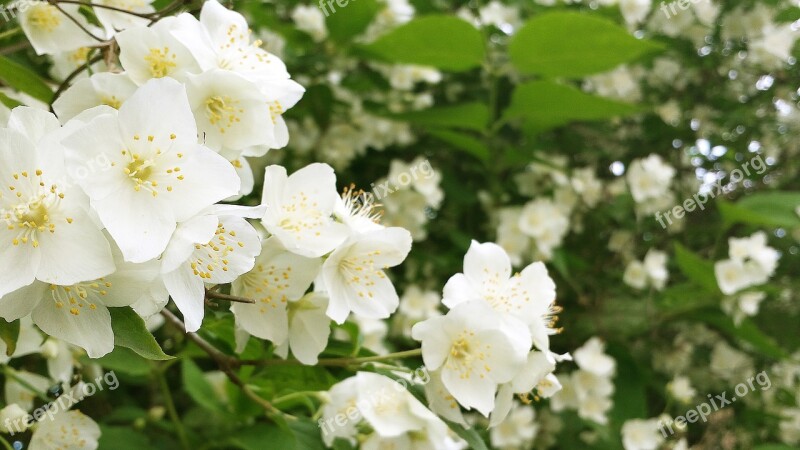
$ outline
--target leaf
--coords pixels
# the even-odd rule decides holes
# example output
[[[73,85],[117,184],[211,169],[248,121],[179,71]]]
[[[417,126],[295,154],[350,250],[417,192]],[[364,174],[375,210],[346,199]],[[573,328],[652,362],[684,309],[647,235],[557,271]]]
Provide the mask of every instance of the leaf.
[[[102,367],[134,376],[144,376],[149,374],[151,367],[148,360],[140,356],[132,350],[121,346],[116,346],[112,352],[92,362],[99,363]]]
[[[53,96],[53,92],[49,86],[35,73],[29,69],[3,56],[0,56],[0,79],[10,86],[35,98],[49,104],[52,100]]]
[[[618,116],[628,115],[640,111],[636,106],[618,102],[587,94],[573,87],[549,81],[533,81],[519,85],[512,94],[511,103],[504,114],[506,120],[522,119],[524,128],[532,132],[538,132],[575,121],[590,121],[603,120]]]
[[[485,442],[474,428],[470,428],[468,429],[457,423],[444,419],[442,419],[448,426],[452,430],[460,437],[466,441],[469,449],[476,450],[489,450]]]
[[[181,363],[182,369],[182,382],[184,389],[195,402],[204,408],[215,412],[225,410],[217,398],[217,394],[198,366],[189,358],[183,358]]]
[[[167,360],[175,358],[165,354],[145,325],[144,320],[129,307],[115,307],[109,309],[112,320],[112,327],[115,339],[115,345],[128,348],[145,358],[153,360]]]
[[[469,129],[477,131],[482,131],[486,130],[489,119],[489,111],[487,106],[482,103],[474,102],[457,105],[430,108],[424,110],[391,115],[392,119],[402,120],[415,124],[440,127],[448,127]]]
[[[440,69],[454,71],[464,71],[479,66],[484,58],[484,43],[480,32],[467,22],[456,17],[440,15],[429,15],[411,21],[393,30],[361,48],[369,54],[391,62],[432,66]]]
[[[732,338],[741,340],[748,343],[757,351],[766,356],[776,359],[781,359],[786,357],[786,352],[778,346],[772,338],[764,334],[753,322],[746,318],[742,320],[738,327],[735,325],[731,318],[720,311],[715,309],[706,309],[686,315],[686,317],[692,320],[700,321],[706,323]]]
[[[428,130],[429,134],[434,137],[449,144],[455,148],[466,152],[485,162],[489,160],[490,156],[490,150],[483,142],[467,134],[448,130]]]
[[[675,251],[676,261],[681,272],[689,279],[709,292],[716,294],[721,293],[717,284],[715,275],[713,262],[705,260],[693,253],[677,242],[675,244]]]
[[[6,349],[6,356],[10,356],[15,352],[18,338],[20,333],[20,321],[17,320],[10,322],[0,319],[0,338],[5,343]]]
[[[23,105],[22,103],[12,98],[1,92],[0,93],[0,103],[1,103],[8,108],[11,109],[15,108],[15,107]]]
[[[344,6],[334,1],[332,5],[319,5],[326,17],[326,25],[329,31],[330,37],[335,41],[342,43],[347,42],[367,29],[380,8],[376,0],[341,0]],[[334,10],[329,12],[328,7]]]
[[[288,427],[284,427],[273,424],[257,424],[246,429],[237,431],[236,436],[230,440],[238,447],[244,450],[261,450],[265,448],[272,448],[284,450],[324,450],[324,445],[321,439],[321,431],[316,423],[307,420],[299,419],[288,423]]]
[[[552,12],[535,16],[523,26],[509,44],[509,55],[513,64],[522,72],[540,74],[548,76],[579,77],[608,70],[622,63],[634,60],[645,54],[662,49],[661,45],[652,42],[634,38],[626,29],[609,20],[576,12]]]
[[[719,208],[723,218],[727,225],[731,225],[735,223],[742,223],[761,226],[773,226],[791,228],[800,227],[800,217],[796,211],[800,204],[800,192],[773,191],[756,193],[747,196],[733,204],[727,202],[719,201]]]
[[[613,399],[613,409],[610,414],[611,421],[619,428],[627,419],[647,417],[647,399],[645,385],[645,375],[627,348],[623,346],[614,344],[609,346],[608,352],[613,356],[617,364],[617,368],[614,380],[615,387]]]
[[[145,435],[130,428],[118,426],[108,426],[101,423],[101,435],[99,439],[99,448],[112,448],[116,450],[138,450],[153,447]]]

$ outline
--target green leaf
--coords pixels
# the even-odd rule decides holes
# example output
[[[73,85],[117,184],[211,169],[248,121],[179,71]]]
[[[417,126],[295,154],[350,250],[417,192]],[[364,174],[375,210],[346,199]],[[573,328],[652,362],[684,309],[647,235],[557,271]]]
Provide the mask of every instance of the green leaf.
[[[480,32],[467,22],[456,17],[440,15],[430,15],[413,20],[391,31],[374,42],[361,48],[369,54],[391,62],[432,66],[440,69],[454,71],[464,71],[479,66],[484,58],[484,43]]]
[[[335,41],[342,43],[348,42],[354,37],[362,33],[370,24],[380,8],[376,0],[341,0],[342,6],[335,1],[330,6],[326,4],[321,9],[326,15],[326,25],[329,31],[330,37]]]
[[[482,131],[486,130],[489,119],[489,111],[487,106],[482,103],[475,102],[451,106],[435,107],[423,110],[392,115],[392,119],[402,120],[415,124],[440,127],[447,127],[469,129],[477,131]]]
[[[511,103],[504,114],[506,120],[522,119],[523,127],[532,132],[538,132],[575,121],[592,121],[603,120],[618,116],[622,116],[634,113],[639,110],[636,106],[622,103],[587,94],[573,87],[549,81],[533,81],[519,85],[512,95]]]
[[[800,227],[800,218],[796,211],[800,204],[800,192],[772,191],[751,194],[734,203],[719,201],[718,203],[720,212],[726,224],[742,223],[760,226],[773,226],[791,228]]]
[[[284,450],[324,450],[325,447],[321,439],[321,431],[317,424],[307,420],[301,419],[287,423],[288,427],[271,424],[258,424],[237,432],[235,437],[230,441],[243,450],[261,450],[265,448],[272,448]]]
[[[675,251],[676,261],[680,270],[689,280],[702,287],[707,291],[715,294],[720,293],[716,280],[713,262],[705,260],[693,253],[677,242],[675,244]]]
[[[23,104],[22,103],[12,98],[1,92],[0,93],[0,103],[1,103],[8,108],[12,109]]]
[[[470,428],[468,429],[457,423],[444,419],[442,419],[456,434],[467,442],[469,448],[473,450],[489,450],[485,442],[474,428]]]
[[[35,73],[29,69],[3,56],[0,56],[0,79],[8,85],[37,99],[49,104],[53,96],[53,92],[49,86]]]
[[[115,345],[128,348],[145,358],[153,360],[166,360],[173,359],[173,357],[165,354],[145,325],[144,320],[129,307],[115,307],[109,309],[111,316],[113,329],[115,340]]]
[[[689,319],[703,322],[708,324],[723,333],[734,339],[739,339],[749,344],[757,351],[761,354],[776,359],[781,359],[786,357],[786,352],[778,346],[772,338],[764,334],[753,322],[748,319],[743,319],[737,327],[731,319],[721,311],[714,309],[707,309],[694,312],[686,316]]]
[[[614,380],[615,387],[614,394],[613,409],[610,414],[610,418],[616,426],[621,426],[627,419],[647,417],[647,399],[645,385],[646,377],[631,354],[629,349],[620,345],[609,345],[609,352],[617,362],[617,368]]]
[[[101,435],[99,439],[99,448],[112,448],[116,450],[138,450],[153,447],[145,435],[130,428],[118,426],[108,426],[101,423]]]
[[[198,366],[189,358],[183,358],[181,362],[182,368],[182,383],[185,390],[196,403],[204,408],[214,412],[225,410],[217,398],[217,394]]]
[[[535,16],[522,27],[509,44],[509,54],[512,62],[521,72],[539,74],[550,76],[579,77],[611,69],[622,63],[634,60],[645,54],[662,49],[661,45],[652,42],[634,38],[626,29],[609,20],[575,12],[552,12]]]
[[[121,346],[116,346],[112,352],[98,359],[93,361],[108,369],[135,376],[144,376],[149,374],[151,367],[148,360],[140,356],[132,350]]]
[[[489,160],[490,156],[490,150],[482,141],[464,133],[447,130],[428,130],[429,134],[434,137],[449,144],[455,148],[466,152],[485,162]]]
[[[20,331],[20,321],[16,320],[9,323],[2,319],[0,319],[0,338],[5,343],[6,349],[6,356],[11,356],[16,349],[16,346]]]

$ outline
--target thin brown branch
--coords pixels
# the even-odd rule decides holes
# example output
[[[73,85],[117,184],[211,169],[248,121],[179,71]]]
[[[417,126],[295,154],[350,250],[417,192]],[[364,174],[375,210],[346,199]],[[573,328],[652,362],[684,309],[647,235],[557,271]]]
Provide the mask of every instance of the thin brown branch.
[[[149,13],[139,13],[122,8],[113,6],[77,0],[55,0],[57,3],[72,4],[89,7],[109,10],[113,11],[127,14],[146,19],[148,19],[160,13],[156,11]]]
[[[221,300],[233,302],[237,303],[254,304],[257,302],[252,299],[236,296],[220,293],[215,290],[207,289],[205,294],[207,299]]]
[[[254,392],[249,386],[245,384],[234,370],[234,367],[238,367],[239,363],[237,359],[223,353],[197,334],[189,332],[185,336],[203,350],[219,367],[232,383],[239,387],[246,396],[264,408],[268,416],[273,415],[282,414],[288,418],[292,418],[276,408],[268,401]],[[161,311],[162,316],[173,326],[185,332],[185,324],[176,316],[168,310],[165,309]]]
[[[101,54],[88,59],[85,63],[77,68],[66,77],[59,86],[53,96],[51,103],[51,113],[52,111],[52,104],[69,86],[72,81],[79,75],[84,71],[88,69],[91,65],[103,59],[103,55]]]
[[[105,44],[107,43],[106,39],[97,36],[89,30],[74,17],[68,13],[58,4],[60,0],[47,0],[49,4],[50,4],[56,8],[78,27],[92,38],[97,41],[101,43]]]

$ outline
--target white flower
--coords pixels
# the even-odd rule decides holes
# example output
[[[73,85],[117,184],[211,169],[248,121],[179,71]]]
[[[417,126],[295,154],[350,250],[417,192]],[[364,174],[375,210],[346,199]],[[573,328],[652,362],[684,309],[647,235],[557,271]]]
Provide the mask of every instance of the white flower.
[[[305,293],[321,269],[322,261],[318,258],[307,258],[288,251],[282,246],[277,238],[273,236],[263,242],[261,253],[256,260],[254,269],[236,279],[232,285],[232,294],[255,300],[255,304],[233,303],[231,309],[236,317],[236,324],[253,336],[271,341],[276,345],[282,345],[289,337],[289,302],[299,300]]]
[[[172,17],[167,17],[160,20],[150,27],[134,27],[119,33],[114,37],[120,48],[119,59],[126,72],[135,83],[141,85],[154,78],[171,77],[183,81],[187,73],[199,73],[200,69],[191,52],[170,33],[178,24],[178,18]],[[159,97],[149,97],[150,100]]]
[[[643,21],[647,16],[650,11],[652,0],[620,0],[619,2],[620,10],[627,24],[631,25],[635,25]]]
[[[120,109],[101,114],[82,126],[63,142],[67,148],[67,167],[74,167],[99,154],[105,155],[111,162],[111,169],[77,181],[91,201],[91,206],[121,249],[126,261],[143,262],[156,257],[164,251],[177,223],[187,220],[205,208],[239,191],[240,181],[230,163],[215,152],[197,143],[197,131],[183,86],[170,78],[151,80],[139,89]],[[152,98],[158,98],[162,102],[159,108],[152,108]]]
[[[637,289],[644,289],[647,285],[647,273],[643,263],[637,260],[633,260],[627,265],[623,275],[623,281],[627,285]]]
[[[324,286],[330,297],[330,301],[327,312],[329,317],[338,323],[343,323],[350,312],[369,318],[381,319],[389,317],[398,307],[399,298],[392,283],[385,274],[384,269],[398,265],[404,261],[410,251],[412,240],[408,231],[402,228],[393,227],[360,233],[352,236],[329,256],[323,265],[322,275]]]
[[[82,30],[78,24],[84,27],[98,37],[102,37],[102,33],[95,26],[91,25],[79,11],[80,6],[72,4],[59,4],[63,11],[44,1],[20,2],[18,19],[21,27],[37,54],[54,54],[67,51],[75,50],[82,47],[97,45],[98,41]]]
[[[554,305],[555,297],[555,284],[549,276],[543,263],[537,262],[526,267],[521,273],[511,276],[511,265],[509,257],[501,247],[493,243],[481,244],[474,240],[464,258],[464,273],[456,274],[448,280],[443,291],[443,303],[451,309],[461,303],[476,300],[484,301],[502,316],[509,327],[517,327],[516,323],[521,322],[529,329],[534,343],[542,351],[549,349],[549,336],[558,332],[553,328],[555,315],[561,309]],[[518,341],[514,343],[521,346],[526,354],[530,347],[528,341]]]
[[[187,90],[189,100],[199,132],[207,146],[218,151],[222,149],[239,150],[274,141],[275,139],[270,110],[263,96],[256,85],[236,73],[213,68],[198,75],[188,75]]]
[[[663,443],[664,438],[659,430],[658,419],[641,420],[643,419],[633,419],[625,422],[622,427],[622,439],[625,450],[655,450]]]
[[[291,17],[298,29],[312,36],[315,42],[319,42],[323,40],[327,37],[328,33],[323,12],[316,6],[297,5],[292,11]]]
[[[520,24],[520,19],[518,7],[507,6],[498,1],[494,0],[478,10],[481,23],[485,25],[493,25],[507,34],[511,34]]]
[[[103,72],[95,74],[88,78],[80,80],[68,88],[54,103],[53,108],[62,123],[70,120],[84,111],[99,105],[106,105],[119,110],[123,102],[133,95],[137,87],[135,83],[125,74]]]
[[[671,395],[676,399],[684,403],[690,403],[697,393],[691,385],[689,378],[684,376],[676,376],[672,381],[668,383],[667,387]]]
[[[418,285],[410,285],[406,289],[400,299],[397,320],[399,321],[403,335],[410,337],[413,325],[428,318],[441,315],[439,308],[441,301],[441,296],[437,293],[433,291],[423,291]]]
[[[729,256],[736,261],[740,261],[744,263],[751,262],[755,264],[752,268],[751,275],[753,279],[753,284],[761,284],[766,282],[773,274],[777,266],[780,255],[778,251],[766,245],[767,239],[766,233],[759,231],[746,238],[729,238]]]
[[[52,420],[47,419],[40,421],[33,435],[29,446],[32,450],[47,449],[86,450],[94,450],[98,448],[98,440],[101,434],[100,428],[92,419],[78,411],[64,411],[56,414]]]
[[[605,344],[599,337],[591,337],[584,345],[573,352],[573,358],[576,363],[581,369],[601,377],[608,377],[612,376],[615,370],[615,360],[611,357],[605,354]]]
[[[447,315],[429,319],[414,326],[412,333],[413,338],[422,342],[422,353],[426,368],[430,371],[441,370],[442,383],[454,398],[467,409],[474,408],[487,417],[495,405],[495,396],[498,385],[511,381],[523,367],[526,361],[527,351],[522,353],[514,341],[525,340],[524,336],[517,335],[514,330],[504,329],[504,323],[500,316],[484,301],[471,301],[460,304],[449,311]]]
[[[641,203],[661,197],[669,191],[672,179],[676,173],[675,169],[663,162],[660,156],[652,154],[646,158],[634,160],[629,167],[627,174],[627,179],[633,198],[637,203]]]
[[[520,230],[534,240],[537,248],[544,258],[548,259],[552,257],[552,253],[555,248],[561,245],[564,237],[569,229],[569,217],[551,199],[540,198],[529,202],[522,209],[518,225]]]
[[[277,237],[288,250],[306,257],[318,257],[329,253],[341,244],[348,236],[347,226],[334,220],[332,216],[339,197],[336,190],[336,179],[333,169],[326,164],[314,163],[303,168],[288,176],[283,166],[273,165],[266,168],[265,174],[262,201],[267,209],[261,223],[271,234]]]
[[[5,434],[23,432],[27,429],[28,423],[26,417],[29,414],[16,403],[12,403],[0,410],[0,432]],[[18,424],[18,428],[14,426]]]
[[[88,206],[85,198],[79,190],[74,188],[64,169],[64,157],[57,143],[60,133],[57,119],[51,114],[27,106],[13,109],[7,129],[0,129],[0,178],[4,188],[0,195],[0,217],[5,223],[0,228],[0,297],[38,280],[56,284],[70,284],[102,277],[112,272],[114,267],[110,246],[106,238],[87,213]],[[9,316],[16,314],[3,307],[3,313]]]
[[[98,358],[112,351],[114,347],[114,334],[111,327],[111,318],[108,308],[128,306],[152,294],[148,288],[150,284],[155,283],[160,286],[158,267],[155,262],[144,264],[133,264],[122,261],[121,255],[117,254],[117,268],[114,273],[98,279],[65,285],[60,285],[37,282],[6,295],[0,299],[0,316],[10,321],[30,314],[35,324],[45,333],[85,349],[90,358]],[[155,294],[166,297],[162,287]]]
[[[335,439],[343,438],[354,444],[357,432],[356,427],[363,418],[357,406],[358,394],[358,380],[355,376],[346,379],[332,386],[328,393],[328,399],[322,407],[322,418],[319,423],[322,428],[322,438],[327,447],[331,447]]]
[[[495,401],[495,407],[491,415],[490,427],[494,427],[502,423],[512,408],[514,393],[526,399],[531,395],[544,398],[549,398],[561,389],[561,385],[557,378],[552,374],[556,367],[556,362],[571,358],[568,354],[563,356],[552,354],[548,352],[533,351],[528,354],[525,365],[521,371],[509,382],[500,386]]]
[[[212,208],[206,212],[179,224],[164,253],[162,260],[162,270],[165,286],[181,312],[184,316],[187,332],[193,332],[199,329],[204,315],[205,283],[216,284],[232,283],[236,278],[252,269],[261,250],[261,243],[257,232],[242,216],[247,217],[248,212],[242,207],[235,209],[229,207],[219,210]]]
[[[288,302],[288,319],[289,323],[288,338],[282,345],[276,348],[275,352],[280,356],[286,358],[289,347],[297,360],[306,365],[316,365],[318,361],[318,356],[327,346],[330,333],[330,320],[326,314],[328,303],[328,298],[326,294],[321,292],[312,292],[297,300]]]
[[[101,7],[95,7],[93,10],[101,24],[104,26],[108,37],[113,36],[116,32],[130,28],[137,27],[145,27],[149,24],[149,20],[145,18],[139,17],[123,12]],[[150,4],[155,0],[98,0],[93,3],[112,7],[141,14],[153,13],[156,9]]]
[[[716,279],[719,287],[722,292],[727,295],[731,295],[745,288],[753,285],[753,272],[759,270],[751,264],[729,259],[719,261],[715,263],[714,267]]]

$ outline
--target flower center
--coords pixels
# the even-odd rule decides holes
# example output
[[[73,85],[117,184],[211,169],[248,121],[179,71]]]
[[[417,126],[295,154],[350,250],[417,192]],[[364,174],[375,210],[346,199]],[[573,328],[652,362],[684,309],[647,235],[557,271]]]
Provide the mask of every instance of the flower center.
[[[61,308],[68,307],[70,313],[74,316],[79,316],[83,309],[95,310],[97,308],[96,303],[102,303],[101,298],[109,294],[107,290],[112,287],[112,283],[102,278],[92,282],[76,284],[71,286],[64,286],[50,285],[50,289],[51,295],[55,303],[56,308]]]
[[[171,55],[168,47],[163,47],[163,49],[151,48],[149,54],[144,58],[149,67],[152,78],[161,78],[169,75],[173,69],[177,67],[176,58],[178,57],[173,52]]]
[[[41,4],[33,7],[29,13],[28,20],[33,27],[48,32],[52,32],[60,25],[61,19],[59,16],[58,10],[54,6]]]
[[[225,133],[226,129],[232,127],[236,122],[240,122],[240,117],[237,115],[244,112],[244,110],[235,106],[239,102],[226,95],[224,96],[214,96],[206,99],[206,114],[209,121],[212,125],[219,126],[220,133]]]
[[[8,230],[18,230],[17,234],[11,239],[14,246],[31,243],[34,248],[40,246],[36,234],[46,232],[55,233],[56,225],[52,220],[52,215],[48,212],[56,206],[60,199],[64,199],[64,194],[57,191],[57,186],[52,184],[48,190],[42,178],[42,170],[36,170],[33,176],[26,171],[12,174],[13,180],[7,188],[16,194],[17,198],[21,200],[23,192],[33,188],[35,193],[31,196],[27,202],[22,202],[12,206],[8,209],[0,210],[0,218],[6,222]],[[72,223],[72,218],[66,218],[67,223]]]

